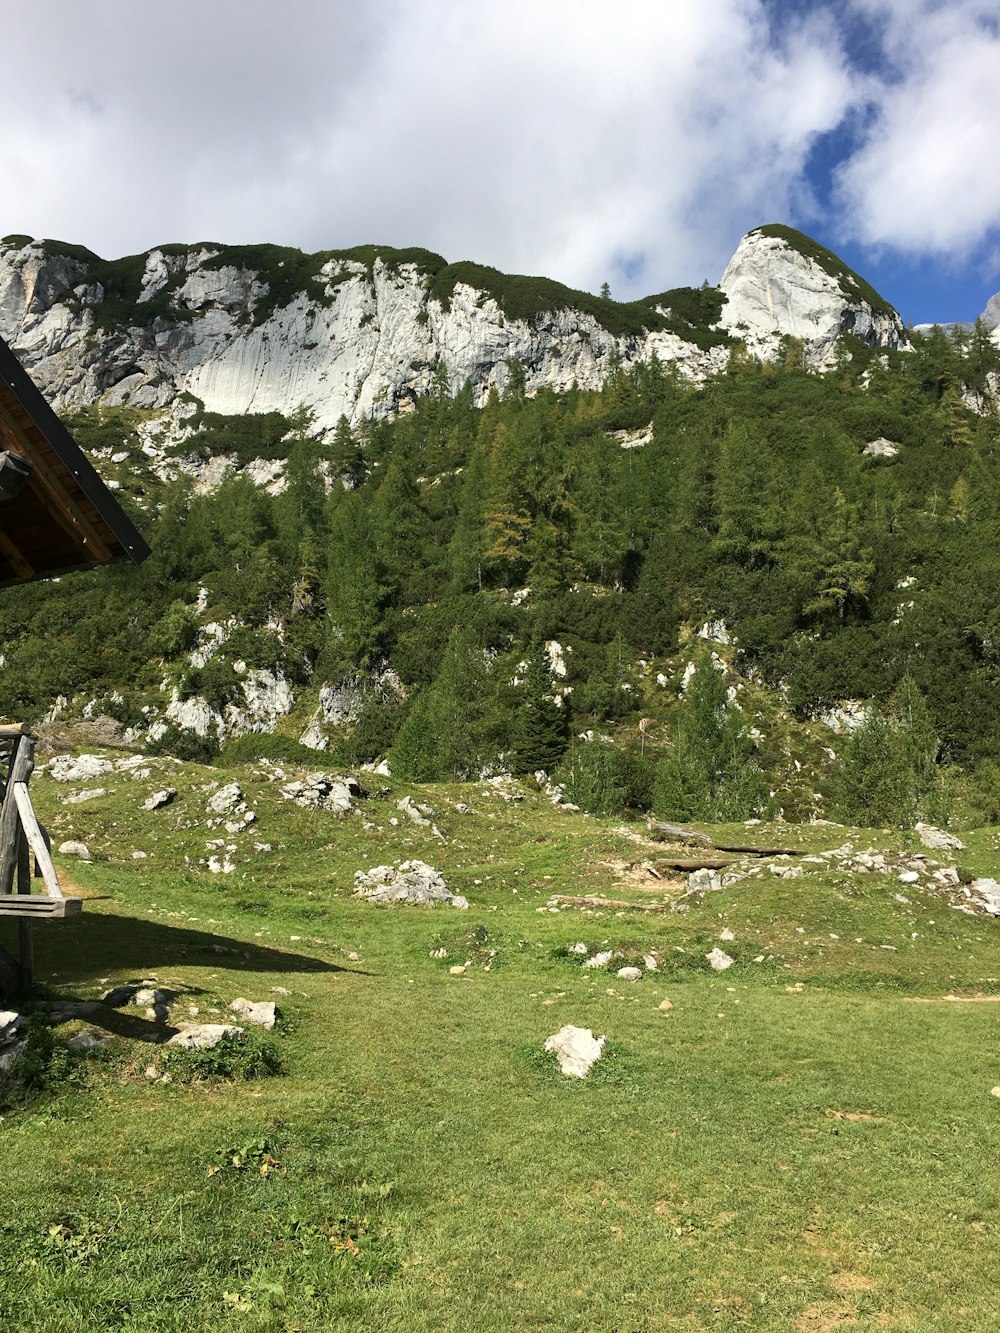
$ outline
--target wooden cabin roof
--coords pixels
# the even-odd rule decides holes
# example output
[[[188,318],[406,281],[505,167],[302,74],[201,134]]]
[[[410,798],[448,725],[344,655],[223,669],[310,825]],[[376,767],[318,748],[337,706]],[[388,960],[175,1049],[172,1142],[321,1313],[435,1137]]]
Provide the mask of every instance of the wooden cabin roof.
[[[149,547],[5,342],[0,338],[0,451],[8,451],[32,465],[27,481],[18,495],[0,499],[0,586],[97,566],[126,556],[138,565],[149,553]]]

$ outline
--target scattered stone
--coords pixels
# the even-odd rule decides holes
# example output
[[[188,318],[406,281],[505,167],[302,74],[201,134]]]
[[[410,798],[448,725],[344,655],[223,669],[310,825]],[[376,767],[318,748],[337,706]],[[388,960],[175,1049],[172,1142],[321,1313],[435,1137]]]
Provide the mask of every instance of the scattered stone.
[[[816,714],[816,720],[822,723],[838,734],[850,733],[862,725],[867,716],[867,706],[863,700],[846,699],[839,701],[836,705]]]
[[[291,994],[290,990],[282,986],[273,986],[271,989],[272,993],[278,994],[280,996],[287,996]]]
[[[1000,1084],[991,1089],[991,1095],[997,1098],[1000,1098]]]
[[[152,1006],[164,1006],[167,1002],[168,996],[163,990],[156,988],[142,987],[134,991],[130,1002],[137,1007]]]
[[[67,856],[74,856],[84,861],[89,862],[93,859],[89,850],[84,843],[77,841],[70,840],[64,842],[59,845],[58,850],[59,854]]]
[[[16,1011],[0,1011],[0,1047],[6,1047],[15,1040],[19,1031],[27,1021],[25,1016]]]
[[[454,965],[449,968],[449,975],[460,976],[466,973],[466,965]]]
[[[972,894],[991,916],[1000,916],[1000,883],[994,878],[981,878],[972,881],[970,888]]]
[[[236,998],[229,1004],[229,1010],[247,1022],[268,1029],[273,1029],[276,1019],[276,1010],[274,1002],[255,1002],[242,998]]]
[[[621,979],[631,982],[636,982],[642,979],[643,974],[642,969],[634,966],[625,966],[618,970],[616,975]]]
[[[177,796],[177,789],[171,787],[167,787],[153,793],[142,805],[142,809],[146,811],[153,811],[171,804]]]
[[[643,956],[643,965],[646,971],[653,972],[658,971],[658,961],[655,955],[651,954],[648,954]]]
[[[721,877],[716,871],[709,869],[700,869],[689,873],[687,880],[687,888],[688,892],[700,891],[705,892],[721,890],[723,886]]]
[[[459,909],[468,909],[469,903],[464,897],[451,893],[439,871],[419,860],[407,860],[396,867],[388,865],[374,867],[367,871],[356,871],[354,894],[377,903],[407,903],[432,906],[443,903]]]
[[[905,884],[912,884],[918,882],[919,878],[919,873],[914,870],[907,870],[902,872],[898,876],[899,882]]]
[[[77,1052],[106,1048],[110,1041],[109,1037],[100,1038],[87,1029],[77,1033],[66,1041],[67,1049]]]
[[[768,868],[769,872],[774,876],[781,879],[788,879],[801,877],[804,872],[802,866],[783,863],[769,863]]]
[[[879,458],[894,458],[900,453],[899,446],[882,436],[864,445],[862,452],[864,456]]]
[[[257,820],[255,813],[249,810],[245,810],[240,817],[233,820],[225,821],[224,826],[226,832],[230,834],[234,834],[242,831]]]
[[[365,798],[367,794],[354,777],[338,777],[319,772],[308,775],[305,779],[287,784],[279,788],[283,797],[305,808],[323,809],[343,817],[355,810],[354,799]]]
[[[606,1039],[605,1035],[595,1038],[591,1030],[566,1025],[546,1040],[543,1050],[556,1055],[560,1072],[569,1077],[585,1078],[593,1065],[601,1057]]]
[[[224,1038],[245,1036],[245,1031],[242,1027],[226,1024],[193,1024],[184,1028],[168,1040],[167,1046],[185,1050],[213,1049]]]
[[[730,929],[727,928],[720,932],[719,939],[724,942],[730,942],[734,941],[736,937]]]
[[[434,959],[443,959],[447,957],[448,953],[447,949],[443,947],[439,947],[430,951],[428,956]]]
[[[931,850],[949,850],[958,851],[965,850],[965,844],[955,836],[933,826],[922,823],[916,823],[915,828],[923,845]]]
[[[415,824],[427,827],[431,822],[422,809],[416,805],[411,797],[407,796],[396,802],[396,808]]]
[[[613,956],[613,950],[602,950],[585,960],[581,967],[588,969],[597,969],[605,967],[611,960]]]
[[[659,1011],[668,1012],[673,1009],[673,1002],[666,997],[658,1006]]]
[[[106,789],[102,788],[94,788],[72,793],[63,798],[63,804],[81,804],[93,799],[106,796]]]
[[[206,807],[209,813],[221,816],[228,816],[238,812],[242,814],[245,806],[241,789],[237,783],[232,783],[224,786],[214,793],[209,799]]]
[[[148,854],[144,851],[140,850],[134,850],[131,854],[131,858],[134,860],[142,860],[147,859]]]
[[[576,955],[587,955],[589,951],[587,946],[583,941],[578,941],[569,947],[568,953]]]
[[[82,754],[75,757],[67,755],[58,755],[49,760],[48,771],[53,780],[66,783],[86,781],[114,770],[112,762],[100,756],[89,754]]]
[[[500,775],[486,780],[485,784],[491,794],[502,800],[509,802],[520,802],[524,800],[525,794],[522,788],[510,776]]]
[[[705,956],[711,968],[716,971],[723,971],[734,965],[735,960],[723,951],[717,947]]]

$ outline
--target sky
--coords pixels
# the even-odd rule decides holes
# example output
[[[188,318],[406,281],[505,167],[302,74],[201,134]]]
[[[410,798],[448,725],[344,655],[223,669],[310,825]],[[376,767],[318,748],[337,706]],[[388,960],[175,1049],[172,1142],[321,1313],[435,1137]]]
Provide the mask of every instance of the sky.
[[[787,222],[834,249],[899,309],[907,323],[974,319],[1000,285],[1000,0],[506,0],[502,6],[454,0],[147,0],[3,0],[5,71],[0,87],[0,235],[15,233],[82,243],[108,259],[172,242],[278,243],[312,251],[372,242],[429,248],[452,260],[471,259],[511,272],[542,274],[595,293],[606,280],[619,301],[719,278],[744,232],[766,222]]]

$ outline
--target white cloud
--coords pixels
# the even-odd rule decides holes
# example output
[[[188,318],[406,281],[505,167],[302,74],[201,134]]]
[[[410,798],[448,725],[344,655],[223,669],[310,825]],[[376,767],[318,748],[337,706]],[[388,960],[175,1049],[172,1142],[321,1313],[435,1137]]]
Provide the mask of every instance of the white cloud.
[[[854,236],[864,244],[886,245],[905,252],[963,257],[1000,225],[1000,35],[996,4],[972,0],[956,0],[944,6],[925,0],[864,1],[862,7],[885,20],[885,46],[893,74],[871,90],[874,118],[865,142],[839,173],[839,196]]]
[[[0,147],[0,230],[62,236],[113,256],[173,240],[274,241],[315,249],[373,241],[426,247],[514,271],[541,272],[593,291],[607,277],[619,298],[718,276],[741,233],[758,222],[787,218],[813,138],[837,125],[858,96],[835,33],[823,16],[800,21],[777,49],[769,40],[764,0],[701,0],[699,6],[644,0],[613,8],[600,0],[509,0],[503,7],[471,5],[465,0],[385,0],[378,6],[308,0],[180,0],[155,8],[121,0],[48,0],[7,17],[0,111],[6,129]]]

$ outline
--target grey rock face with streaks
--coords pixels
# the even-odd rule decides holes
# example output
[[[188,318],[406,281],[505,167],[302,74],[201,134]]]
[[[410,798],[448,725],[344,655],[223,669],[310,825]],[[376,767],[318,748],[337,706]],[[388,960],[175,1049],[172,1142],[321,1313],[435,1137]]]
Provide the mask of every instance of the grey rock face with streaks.
[[[236,414],[309,409],[320,432],[332,429],[342,414],[355,423],[408,410],[430,388],[437,368],[444,363],[453,389],[469,381],[480,404],[492,388],[505,389],[510,359],[523,364],[527,390],[599,387],[617,358],[626,366],[652,357],[675,364],[682,377],[698,381],[725,368],[730,353],[725,345],[703,349],[668,330],[615,336],[589,312],[569,306],[524,319],[506,315],[492,295],[459,281],[446,304],[429,294],[426,273],[413,264],[332,259],[284,301],[270,310],[268,276],[226,262],[210,247],[148,252],[135,310],[123,324],[108,328],[100,318],[106,294],[86,259],[50,253],[43,242],[0,247],[0,335],[14,347],[47,397],[60,409],[101,403],[161,410],[166,437],[181,440],[189,430],[179,409],[180,394],[193,394],[211,413]],[[783,333],[806,339],[813,360],[829,358],[838,332],[849,331],[878,346],[896,346],[903,334],[899,321],[849,296],[818,265],[773,238],[746,236],[723,277],[722,289],[728,300],[720,322],[758,355],[772,356]],[[154,301],[155,319],[142,310]]]
[[[782,337],[787,335],[804,341],[807,357],[813,364],[826,365],[833,360],[838,336],[848,332],[874,347],[898,347],[906,341],[900,316],[877,310],[849,289],[844,279],[830,274],[817,261],[782,239],[754,229],[744,237],[724,273],[720,285],[727,298],[721,322],[735,336],[741,338],[752,353],[765,359],[775,355]]]

